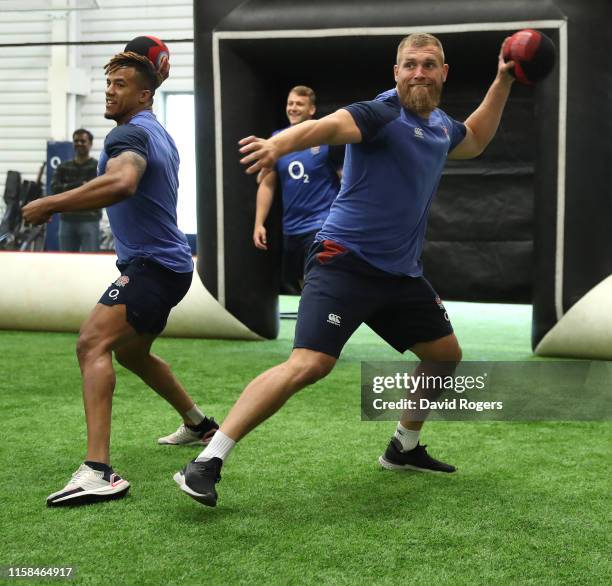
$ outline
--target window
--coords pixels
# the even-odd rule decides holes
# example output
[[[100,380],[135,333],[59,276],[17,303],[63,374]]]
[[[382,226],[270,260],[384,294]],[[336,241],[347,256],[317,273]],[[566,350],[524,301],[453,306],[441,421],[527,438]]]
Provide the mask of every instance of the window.
[[[164,125],[176,143],[180,156],[178,208],[178,227],[186,234],[195,234],[197,230],[196,200],[195,131],[194,100],[193,93],[165,93],[164,98]]]

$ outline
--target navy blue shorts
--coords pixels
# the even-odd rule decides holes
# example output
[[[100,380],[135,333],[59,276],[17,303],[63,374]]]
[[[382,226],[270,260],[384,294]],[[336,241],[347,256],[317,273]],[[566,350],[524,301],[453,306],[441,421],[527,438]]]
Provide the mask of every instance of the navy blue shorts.
[[[344,345],[359,326],[365,323],[395,349],[402,353],[416,344],[435,340],[454,333],[444,305],[425,277],[396,276],[377,269],[335,242],[327,240],[313,244],[307,262],[305,283],[300,302],[294,342],[294,348],[305,348],[321,352],[338,358]]]
[[[149,259],[143,258],[137,258],[126,264],[118,264],[121,275],[106,291],[98,302],[108,306],[124,304],[126,308],[127,322],[140,334],[148,333],[157,334],[162,332],[166,325],[169,314],[172,308],[178,304],[188,292],[192,279],[192,272],[184,273],[177,273]]]
[[[318,230],[310,232],[294,235],[284,235],[283,240],[282,266],[281,277],[284,289],[289,292],[296,294],[300,294],[305,271],[305,262]]]

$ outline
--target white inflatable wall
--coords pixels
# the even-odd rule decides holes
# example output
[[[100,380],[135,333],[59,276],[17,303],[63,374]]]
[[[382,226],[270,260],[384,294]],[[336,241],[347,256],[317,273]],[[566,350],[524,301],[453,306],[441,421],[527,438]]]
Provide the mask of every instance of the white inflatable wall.
[[[3,283],[0,289],[0,329],[69,332],[78,332],[81,324],[109,285],[120,275],[115,265],[116,258],[113,254],[0,252],[0,271]],[[215,338],[258,340],[262,339],[241,323],[221,306],[213,296],[205,289],[195,272],[192,285],[187,295],[171,313],[164,336],[178,337]]]
[[[535,349],[536,354],[544,356],[557,356],[612,360],[612,275],[605,279],[592,289],[570,308],[564,316],[547,332]]]

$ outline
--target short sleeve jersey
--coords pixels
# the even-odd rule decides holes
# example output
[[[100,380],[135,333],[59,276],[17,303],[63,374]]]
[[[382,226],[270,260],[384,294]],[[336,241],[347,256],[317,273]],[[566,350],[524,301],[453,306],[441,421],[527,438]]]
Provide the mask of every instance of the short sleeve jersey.
[[[174,141],[150,111],[141,111],[127,123],[116,127],[106,137],[98,166],[98,175],[105,173],[108,160],[130,150],[147,160],[147,167],[139,183],[135,194],[107,208],[108,217],[115,240],[115,246],[119,263],[125,263],[137,257],[148,258],[178,273],[193,271],[191,251],[186,238],[177,225],[177,211],[179,155]]]
[[[340,184],[337,172],[342,166],[343,149],[322,145],[291,153],[279,158],[276,164],[276,169],[281,184],[283,207],[283,234],[288,235],[302,234],[319,230],[328,216],[331,205],[338,193]],[[278,134],[279,130],[272,135]]]
[[[355,103],[346,108],[361,131],[363,142],[347,145],[341,190],[322,229],[317,236],[317,240],[332,240],[346,247],[375,267],[394,275],[422,276],[421,256],[429,209],[436,190],[449,152],[464,139],[466,130],[463,124],[452,119],[440,109],[433,110],[428,121],[402,107],[394,88],[379,95],[375,100]]]

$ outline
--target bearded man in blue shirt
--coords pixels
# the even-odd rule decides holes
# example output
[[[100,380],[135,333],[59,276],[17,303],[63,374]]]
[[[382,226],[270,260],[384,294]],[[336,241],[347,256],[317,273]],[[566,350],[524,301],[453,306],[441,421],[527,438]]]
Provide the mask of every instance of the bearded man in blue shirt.
[[[305,121],[267,140],[251,136],[240,141],[243,164],[248,165],[247,173],[265,175],[284,154],[322,144],[347,144],[342,187],[320,232],[307,263],[305,284],[298,313],[293,352],[287,361],[261,374],[247,386],[206,449],[173,478],[183,491],[202,504],[215,507],[221,466],[236,443],[267,418],[274,414],[294,393],[326,376],[333,368],[345,343],[361,323],[366,323],[391,346],[402,353],[409,349],[421,360],[420,373],[428,375],[428,365],[439,365],[435,373],[452,374],[461,357],[461,350],[441,300],[423,276],[420,260],[429,209],[447,159],[468,159],[478,156],[494,137],[514,80],[509,72],[514,62],[505,63],[500,50],[496,77],[479,107],[461,124],[437,108],[448,71],[440,41],[431,35],[420,33],[408,36],[399,43],[394,71],[396,87],[379,95],[375,100],[355,103],[317,121]],[[456,467],[433,459],[418,441],[426,412],[416,417],[409,413],[402,415],[394,436],[379,461],[384,468],[452,473]]]

